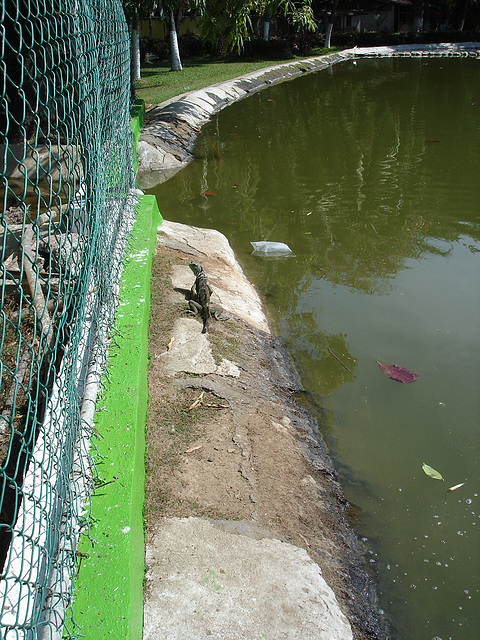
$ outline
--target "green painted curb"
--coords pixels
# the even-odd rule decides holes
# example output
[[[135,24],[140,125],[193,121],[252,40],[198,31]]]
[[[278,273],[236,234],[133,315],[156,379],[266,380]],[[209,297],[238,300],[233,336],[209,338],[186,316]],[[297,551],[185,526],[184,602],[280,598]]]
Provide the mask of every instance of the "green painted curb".
[[[132,123],[136,123],[135,130],[138,130],[138,136],[140,132],[143,125],[145,113],[145,103],[143,99],[136,99],[133,104],[132,108],[130,112],[130,116]]]
[[[147,377],[148,351],[148,327],[150,312],[150,283],[157,228],[162,220],[155,196],[140,196],[136,219],[124,261],[120,289],[120,301],[116,316],[116,327],[119,333],[109,352],[108,383],[106,391],[98,401],[95,425],[99,437],[95,444],[95,458],[100,481],[92,498],[92,524],[89,538],[81,536],[78,549],[80,564],[74,591],[73,618],[80,629],[80,635],[88,640],[111,637],[133,640],[142,640],[143,629],[144,532],[143,527],[145,428],[148,396]],[[137,146],[145,111],[144,101],[138,99],[132,108],[130,121],[135,163]]]
[[[132,135],[133,157],[133,168],[135,173],[136,173],[138,166],[137,154],[138,142],[143,124],[145,113],[145,102],[141,99],[136,99],[130,112],[130,127]]]
[[[110,347],[107,390],[98,401],[95,425],[100,438],[96,441],[97,468],[101,481],[92,499],[93,524],[89,533],[95,544],[83,535],[79,543],[80,570],[75,584],[73,614],[82,636],[90,640],[109,637],[136,640],[141,640],[143,627],[143,595],[144,549],[143,520],[145,427],[147,404],[148,325],[150,312],[150,291],[151,269],[157,228],[161,221],[161,216],[154,196],[142,196],[124,264],[116,322],[119,333],[114,346]]]

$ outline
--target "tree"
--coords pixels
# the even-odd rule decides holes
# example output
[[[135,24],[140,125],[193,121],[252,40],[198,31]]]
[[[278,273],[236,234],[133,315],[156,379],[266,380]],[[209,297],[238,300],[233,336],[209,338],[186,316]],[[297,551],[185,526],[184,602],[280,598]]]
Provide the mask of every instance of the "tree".
[[[424,0],[412,0],[413,10],[413,21],[414,31],[416,32],[420,31],[424,29],[424,18],[425,4]]]
[[[123,0],[123,5],[127,20],[131,26],[132,40],[132,81],[140,79],[139,18],[151,17],[157,10],[161,19],[168,25],[170,37],[171,53],[171,67],[172,71],[180,71],[183,69],[179,51],[177,27],[187,9],[191,8],[201,12],[205,3],[204,0]]]
[[[160,0],[160,14],[167,23],[169,27],[169,31],[171,52],[171,71],[183,71],[178,41],[177,23],[179,23],[184,10],[184,4],[183,0]]]
[[[335,13],[338,5],[338,0],[333,0],[333,6],[328,16],[327,30],[326,34],[325,45],[326,49],[331,47],[331,37],[333,29]]]
[[[132,22],[132,28],[131,32],[132,42],[132,80],[135,81],[140,79],[141,75],[141,65],[139,27],[139,21],[140,23],[138,12],[135,12]]]
[[[219,42],[222,38],[226,50],[240,52],[244,49],[245,42],[249,40],[253,31],[251,19],[251,13],[264,14],[266,23],[272,15],[283,15],[289,23],[301,29],[314,30],[315,26],[311,4],[311,0],[203,0],[205,9],[202,15],[202,26],[206,37],[213,41]],[[264,31],[264,40],[266,31],[268,32],[268,26]]]
[[[459,31],[463,31],[467,14],[470,2],[469,0],[464,0],[463,4],[463,8],[460,19],[459,26]]]
[[[271,18],[271,14],[269,10],[265,10],[264,15],[264,20],[263,39],[264,41],[268,41],[269,39],[270,23]]]
[[[257,10],[261,10],[262,3],[257,0],[204,0],[202,16],[202,30],[205,37],[210,41],[218,43],[222,40],[224,48],[228,51],[236,50],[240,53],[244,47],[245,41],[249,39],[252,30],[251,13]]]
[[[427,30],[431,29],[430,20],[430,10],[434,8],[442,13],[445,20],[445,24],[449,23],[460,31],[464,30],[465,22],[470,9],[479,7],[479,0],[442,0],[436,3],[432,3],[427,0],[412,0],[414,27],[414,31]]]
[[[197,16],[205,17],[207,9],[207,4],[208,0],[154,0],[158,7],[160,18],[168,25],[170,41],[171,55],[171,71],[183,71],[183,66],[181,60],[178,36],[178,27],[187,12],[192,10]]]
[[[154,9],[156,4],[156,0],[123,0],[123,8],[127,22],[130,26],[132,47],[131,71],[132,87],[134,81],[140,79],[140,61],[139,30],[139,22],[141,17],[146,17],[150,15]]]

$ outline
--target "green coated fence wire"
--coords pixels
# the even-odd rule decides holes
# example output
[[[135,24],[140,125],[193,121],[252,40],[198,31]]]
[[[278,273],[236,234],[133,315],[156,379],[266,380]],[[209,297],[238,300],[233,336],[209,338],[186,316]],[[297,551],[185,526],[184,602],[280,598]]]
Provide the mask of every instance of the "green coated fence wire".
[[[95,481],[89,456],[92,407],[100,374],[105,366],[108,335],[114,319],[121,265],[127,236],[134,217],[132,146],[129,122],[130,94],[130,39],[120,0],[2,0],[0,7],[0,110],[1,214],[0,243],[2,262],[0,277],[0,638],[11,639],[73,637],[82,633],[64,621],[70,616],[78,537],[89,521],[84,505]]]

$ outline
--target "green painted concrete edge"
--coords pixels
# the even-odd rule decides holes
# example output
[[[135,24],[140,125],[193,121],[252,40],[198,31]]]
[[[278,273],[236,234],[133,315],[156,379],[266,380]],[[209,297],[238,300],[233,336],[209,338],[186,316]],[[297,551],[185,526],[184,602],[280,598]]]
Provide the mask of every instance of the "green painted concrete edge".
[[[147,377],[148,353],[148,327],[150,312],[150,284],[157,229],[162,220],[155,196],[140,196],[136,218],[124,263],[120,289],[120,301],[116,317],[117,337],[109,352],[108,380],[105,391],[98,401],[95,417],[95,427],[98,433],[94,454],[100,481],[92,498],[92,524],[89,537],[81,536],[78,549],[80,565],[74,588],[73,618],[80,628],[79,633],[88,640],[111,637],[133,640],[141,640],[143,632],[144,531],[143,527],[145,428],[148,396]]]
[[[141,99],[136,99],[130,112],[130,127],[132,135],[133,157],[133,168],[135,173],[136,173],[138,166],[137,154],[138,142],[143,124],[145,113],[145,102]]]
[[[98,399],[95,426],[99,436],[95,443],[95,460],[100,482],[92,499],[93,522],[90,532],[91,541],[83,535],[79,545],[80,569],[75,583],[73,614],[81,633],[87,640],[110,637],[138,640],[142,637],[143,621],[144,536],[143,523],[145,426],[147,406],[148,323],[150,312],[150,291],[151,269],[157,228],[161,221],[155,196],[142,196],[123,268],[119,305],[116,318],[116,327],[119,333],[109,352],[108,380],[104,394]]]

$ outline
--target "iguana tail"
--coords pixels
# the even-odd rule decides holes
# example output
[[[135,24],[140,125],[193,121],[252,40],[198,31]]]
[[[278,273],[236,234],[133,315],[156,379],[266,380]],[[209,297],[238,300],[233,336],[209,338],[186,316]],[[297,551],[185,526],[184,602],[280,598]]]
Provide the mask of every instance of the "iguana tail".
[[[211,318],[210,308],[208,306],[202,310],[203,324],[202,333],[206,333],[208,330],[210,324]]]

